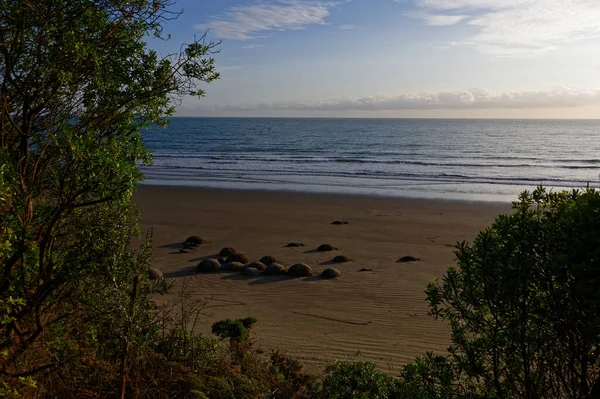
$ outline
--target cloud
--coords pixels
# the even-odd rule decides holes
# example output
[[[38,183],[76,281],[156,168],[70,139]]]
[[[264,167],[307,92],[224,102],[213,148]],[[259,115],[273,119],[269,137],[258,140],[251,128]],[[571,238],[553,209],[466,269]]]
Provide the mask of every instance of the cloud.
[[[507,56],[543,54],[556,49],[562,45],[576,41],[600,37],[600,1],[596,0],[414,0],[418,10],[411,15],[417,17],[432,25],[431,21],[452,22],[458,17],[462,17],[455,22],[476,30],[468,39],[467,43],[484,53]]]
[[[325,24],[325,19],[329,14],[329,9],[336,4],[329,2],[288,0],[280,0],[247,5],[235,6],[230,8],[222,14],[212,17],[208,23],[195,25],[194,28],[200,30],[209,30],[218,38],[238,40],[246,40],[258,37],[266,32],[277,30],[294,30],[301,29],[309,25]]]
[[[386,111],[409,110],[438,110],[445,109],[456,110],[479,109],[521,109],[544,108],[561,108],[580,107],[600,103],[600,89],[589,90],[572,87],[557,87],[550,90],[532,91],[492,92],[480,89],[472,89],[464,91],[452,92],[424,93],[406,93],[390,97],[380,97],[342,98],[328,101],[294,102],[230,105],[203,107],[203,111],[351,111]]]
[[[406,14],[413,18],[419,19],[423,19],[427,25],[436,26],[449,26],[454,25],[469,17],[465,15],[452,15],[432,14],[430,13],[417,11]]]
[[[254,49],[263,47],[265,45],[259,44],[249,44],[251,45],[246,45],[240,47],[243,49]]]
[[[356,29],[356,26],[347,24],[343,24],[345,25],[341,25],[340,24],[339,29],[346,30],[352,30]]]

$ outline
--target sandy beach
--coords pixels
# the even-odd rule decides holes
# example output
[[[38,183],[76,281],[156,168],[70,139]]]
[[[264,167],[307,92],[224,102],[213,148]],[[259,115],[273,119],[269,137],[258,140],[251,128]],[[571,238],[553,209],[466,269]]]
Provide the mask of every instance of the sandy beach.
[[[457,241],[470,240],[499,214],[510,212],[510,203],[469,202],[261,191],[244,191],[154,186],[142,186],[134,199],[143,211],[142,228],[154,230],[153,266],[163,271],[166,277],[174,279],[173,293],[156,300],[166,302],[185,281],[196,295],[207,300],[206,316],[200,329],[208,333],[213,322],[221,319],[253,316],[259,320],[253,331],[256,347],[268,351],[278,349],[302,361],[309,371],[322,372],[324,366],[335,360],[351,360],[360,352],[359,359],[377,362],[383,370],[393,373],[399,371],[402,365],[427,351],[444,352],[449,343],[449,328],[428,316],[424,292],[426,284],[444,272],[454,261],[453,247]],[[254,260],[270,254],[287,266],[300,262],[308,264],[318,273],[331,265],[329,261],[336,255],[346,255],[352,262],[332,265],[343,273],[339,279],[268,277],[248,278],[229,273],[195,274],[195,267],[203,257],[216,255],[222,247],[232,247]],[[197,235],[208,241],[189,254],[179,252],[179,244],[190,235]],[[330,252],[316,252],[315,247],[328,242],[339,250]],[[397,263],[403,255],[422,259],[417,262]],[[305,247],[293,248],[283,247],[290,242],[304,243]],[[334,220],[348,221],[346,225],[331,225]]]

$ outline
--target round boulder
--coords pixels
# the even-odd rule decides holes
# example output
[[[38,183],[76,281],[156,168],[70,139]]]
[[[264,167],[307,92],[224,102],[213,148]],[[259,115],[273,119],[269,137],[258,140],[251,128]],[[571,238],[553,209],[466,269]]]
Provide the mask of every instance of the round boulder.
[[[261,275],[261,271],[255,268],[251,267],[246,267],[242,270],[242,274],[243,276],[252,277],[257,277]]]
[[[268,266],[269,265],[273,263],[277,263],[278,262],[277,259],[272,256],[268,255],[263,257],[260,259],[260,262]]]
[[[420,259],[412,256],[405,256],[401,258],[396,261],[400,263],[404,263],[411,262],[420,261]]]
[[[184,242],[184,246],[191,247],[196,247],[205,242],[204,241],[202,238],[201,238],[197,236],[189,236]]]
[[[246,267],[254,268],[259,270],[262,271],[266,269],[266,265],[264,263],[260,262],[252,262],[248,264],[247,263]]]
[[[223,247],[219,253],[219,257],[227,258],[228,257],[233,254],[235,254],[238,252],[233,248],[229,247],[225,247],[224,249]]]
[[[286,272],[285,268],[281,265],[277,263],[270,263],[263,272],[264,275],[273,276],[282,275],[280,274],[285,274]]]
[[[222,265],[221,270],[224,271],[229,271],[234,272],[243,270],[245,268],[244,264],[243,264],[239,262],[230,262]]]
[[[291,242],[284,246],[287,247],[302,247],[305,245],[301,243]]]
[[[244,264],[249,262],[249,260],[244,254],[240,253],[235,253],[230,255],[229,255],[226,260],[226,263],[235,262],[239,262]]]
[[[337,255],[339,256],[334,257],[332,261],[332,262],[337,263],[343,263],[348,262],[351,260],[347,257],[342,255]]]
[[[208,273],[220,271],[221,265],[216,259],[210,259],[206,258],[208,259],[203,259],[197,266],[197,272],[202,273]]]
[[[159,279],[163,279],[164,277],[163,272],[155,268],[149,268],[148,271],[148,278],[151,280]]]
[[[311,267],[303,263],[298,263],[293,265],[288,269],[287,274],[293,277],[307,277],[314,276],[314,273]]]
[[[321,277],[324,278],[328,279],[340,277],[341,276],[341,272],[338,270],[334,268],[327,268],[321,273]]]
[[[329,244],[322,244],[316,249],[321,252],[330,251],[332,251],[338,249],[334,247]]]

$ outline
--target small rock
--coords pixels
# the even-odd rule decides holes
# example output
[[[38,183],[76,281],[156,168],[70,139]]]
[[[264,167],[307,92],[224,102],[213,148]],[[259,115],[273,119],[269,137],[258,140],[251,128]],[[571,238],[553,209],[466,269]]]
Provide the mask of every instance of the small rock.
[[[337,255],[339,256],[334,257],[332,261],[332,262],[337,263],[343,263],[348,262],[351,260],[347,257],[342,255]]]
[[[264,263],[260,262],[251,262],[246,265],[246,267],[254,268],[259,270],[262,271],[266,269],[266,265]]]
[[[272,256],[268,255],[263,257],[260,259],[260,262],[268,266],[269,265],[273,263],[277,263],[278,262],[277,259]]]
[[[363,268],[358,271],[360,272],[370,272],[374,270],[371,269]]]
[[[341,272],[338,270],[334,268],[327,268],[321,273],[321,277],[324,278],[328,279],[332,278],[336,278],[341,276]]]
[[[197,272],[202,273],[211,273],[219,271],[221,267],[221,264],[215,259],[210,259],[206,258],[208,259],[203,259],[197,266]]]
[[[242,274],[243,276],[252,277],[256,277],[261,275],[261,271],[255,268],[251,267],[246,267],[242,270]]]
[[[224,249],[223,247],[219,253],[219,256],[222,257],[226,258],[233,254],[235,254],[238,252],[233,248],[229,247],[225,247]]]
[[[304,245],[305,244],[292,242],[284,246],[285,247],[303,247]]]
[[[341,221],[337,220],[331,223],[333,225],[346,225],[350,222],[345,221]]]
[[[397,262],[402,263],[411,262],[420,261],[420,259],[412,256],[405,256],[397,260]]]
[[[280,274],[285,274],[286,272],[285,268],[281,265],[277,263],[272,263],[268,265],[267,265],[265,270],[263,272],[264,275],[273,276],[282,275]]]
[[[293,265],[289,268],[287,272],[289,276],[296,277],[307,277],[314,276],[314,273],[311,267],[303,263],[298,263]]]
[[[159,279],[163,279],[164,277],[163,272],[155,268],[149,268],[148,271],[148,278],[151,280]]]
[[[202,238],[201,238],[197,236],[189,236],[184,242],[184,247],[196,247],[205,242],[204,241]]]
[[[248,258],[243,254],[241,253],[236,253],[228,256],[226,260],[226,263],[235,262],[239,262],[245,264],[249,262]]]
[[[180,253],[184,253],[188,254],[192,252],[193,252],[193,248],[187,247],[185,247],[179,250]]]
[[[316,249],[321,252],[330,251],[332,251],[338,249],[334,247],[329,244],[322,244]]]

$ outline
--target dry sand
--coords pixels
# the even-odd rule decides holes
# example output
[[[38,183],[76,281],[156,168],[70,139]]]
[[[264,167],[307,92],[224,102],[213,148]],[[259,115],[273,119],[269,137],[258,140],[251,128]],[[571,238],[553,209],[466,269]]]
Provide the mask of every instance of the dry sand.
[[[154,250],[153,265],[175,280],[174,292],[187,280],[192,291],[208,301],[202,331],[209,332],[211,323],[220,319],[253,316],[259,320],[253,331],[256,347],[269,351],[277,348],[302,361],[309,371],[321,372],[325,365],[335,360],[352,360],[360,351],[360,360],[375,361],[386,372],[397,373],[405,363],[430,350],[443,354],[449,343],[449,329],[443,322],[433,320],[427,313],[424,290],[427,283],[444,272],[454,261],[454,245],[457,241],[470,240],[499,214],[510,212],[510,204],[312,194],[284,192],[226,190],[149,186],[143,186],[135,199],[143,211],[142,228],[154,228]],[[332,280],[274,277],[243,278],[238,274],[195,274],[195,267],[203,257],[217,254],[222,247],[233,247],[255,261],[266,255],[273,255],[287,266],[300,262],[308,263],[317,273],[332,265],[327,264],[335,255],[345,255],[353,261],[333,266],[342,272],[342,277]],[[179,252],[180,243],[191,235],[198,235],[208,241],[189,254]],[[339,250],[330,252],[314,252],[315,247],[328,242]],[[403,255],[421,258],[420,262],[396,263]],[[284,248],[288,242],[305,243],[301,248]],[[347,225],[330,225],[335,220],[349,221]],[[359,272],[364,267],[372,272]],[[168,295],[157,300],[170,300]]]

